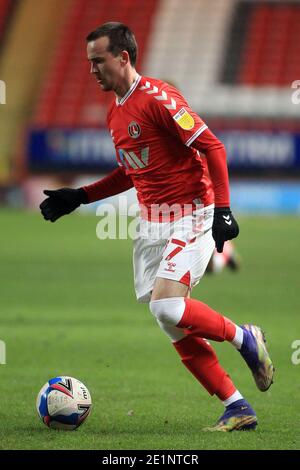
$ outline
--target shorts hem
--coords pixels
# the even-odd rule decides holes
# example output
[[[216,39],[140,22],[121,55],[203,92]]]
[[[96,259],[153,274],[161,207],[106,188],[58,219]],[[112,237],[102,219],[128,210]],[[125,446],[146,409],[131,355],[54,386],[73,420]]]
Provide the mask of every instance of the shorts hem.
[[[136,291],[136,297],[138,302],[141,303],[149,303],[151,299],[152,289],[153,291],[153,286],[147,290],[142,292],[143,293],[137,293]]]
[[[166,275],[157,275],[156,278],[160,278],[169,280],[178,282],[187,286],[187,287],[191,287],[191,283],[189,281],[189,283],[182,281],[184,280],[178,279],[174,279],[173,277],[169,277]]]

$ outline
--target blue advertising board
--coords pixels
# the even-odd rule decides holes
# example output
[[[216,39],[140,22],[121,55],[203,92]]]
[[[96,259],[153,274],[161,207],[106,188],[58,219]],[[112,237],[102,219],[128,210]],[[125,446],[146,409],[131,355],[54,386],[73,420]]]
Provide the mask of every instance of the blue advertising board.
[[[31,170],[47,170],[52,171],[68,170],[72,171],[76,170],[81,171],[109,171],[117,166],[115,150],[109,132],[104,129],[74,129],[70,130],[60,129],[49,129],[45,130],[35,130],[30,133],[28,144],[28,165]]]
[[[106,129],[74,129],[70,130],[60,129],[34,130],[30,133],[28,144],[28,167],[33,170],[75,170],[108,171],[117,166],[114,147],[109,133]],[[241,172],[251,169],[258,171],[264,169],[287,170],[291,172],[295,170],[300,171],[300,134],[283,131],[224,130],[220,130],[215,133],[222,141],[226,148],[229,167],[233,170]]]
[[[291,169],[300,168],[300,134],[296,134],[284,131],[254,131],[229,130],[225,131],[215,132],[224,144],[226,148],[229,167],[233,169]]]

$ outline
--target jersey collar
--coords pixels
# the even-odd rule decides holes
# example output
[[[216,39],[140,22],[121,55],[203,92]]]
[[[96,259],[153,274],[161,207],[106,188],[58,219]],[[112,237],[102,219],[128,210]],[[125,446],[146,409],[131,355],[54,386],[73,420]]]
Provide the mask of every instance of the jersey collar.
[[[136,78],[127,92],[122,98],[120,102],[116,96],[116,106],[123,105],[128,98],[129,98],[136,88],[139,83],[141,79],[141,77],[138,73],[136,77]]]

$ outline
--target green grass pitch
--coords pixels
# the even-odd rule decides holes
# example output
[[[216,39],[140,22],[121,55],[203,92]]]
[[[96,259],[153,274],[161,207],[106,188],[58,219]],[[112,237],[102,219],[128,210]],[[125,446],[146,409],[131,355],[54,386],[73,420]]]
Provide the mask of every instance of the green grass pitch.
[[[220,359],[241,392],[252,404],[258,415],[259,425],[255,433],[204,433],[202,428],[215,422],[224,409],[216,398],[208,395],[182,365],[169,341],[156,325],[146,305],[136,303],[133,289],[130,241],[101,241],[96,238],[97,217],[74,215],[66,217],[54,224],[46,223],[38,214],[1,210],[0,215],[1,225],[0,260],[1,320],[0,339],[7,344],[7,364],[0,365],[1,383],[0,387],[1,401],[0,449],[300,449],[300,365],[292,365],[292,341],[300,339],[299,288],[300,258],[299,254],[300,220],[292,217],[270,218],[239,218],[241,230],[237,245],[242,257],[242,270],[237,274],[226,272],[216,276],[206,276],[194,291],[193,296],[202,300],[239,323],[251,322],[261,325],[266,332],[268,344],[276,369],[274,386],[264,394],[256,389],[251,374],[237,352],[228,343],[217,344],[216,348]],[[73,376],[83,381],[89,388],[93,399],[93,411],[85,424],[75,432],[48,430],[37,417],[35,406],[36,395],[41,387],[49,378],[60,374]]]

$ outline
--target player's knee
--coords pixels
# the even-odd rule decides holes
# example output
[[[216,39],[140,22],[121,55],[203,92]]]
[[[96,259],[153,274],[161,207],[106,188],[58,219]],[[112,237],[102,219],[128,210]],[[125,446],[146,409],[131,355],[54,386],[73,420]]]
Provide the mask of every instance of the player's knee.
[[[181,319],[185,309],[185,304],[184,297],[171,297],[173,298],[168,298],[156,300],[151,301],[149,305],[151,313],[153,314],[158,321],[164,324],[174,326],[178,324]]]
[[[179,341],[185,337],[185,335],[184,330],[181,329],[174,326],[171,326],[161,322],[158,319],[157,322],[162,331],[169,337],[173,344]]]

